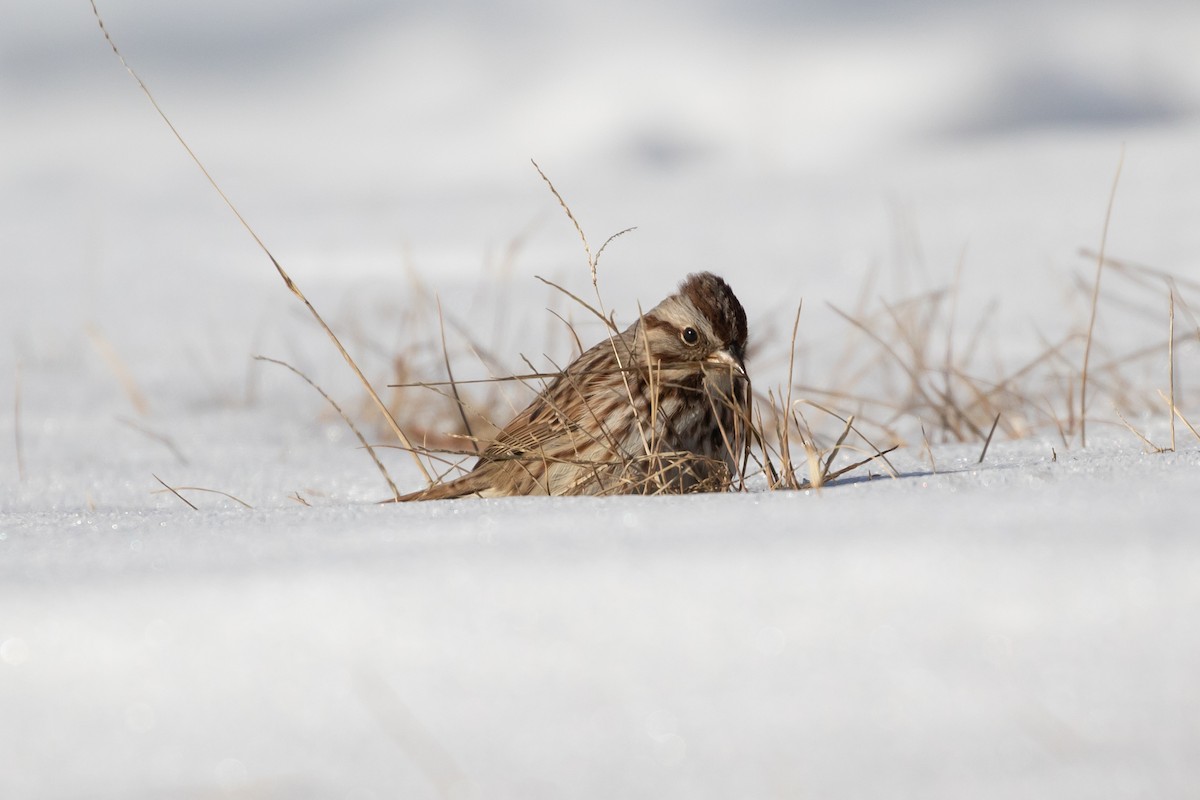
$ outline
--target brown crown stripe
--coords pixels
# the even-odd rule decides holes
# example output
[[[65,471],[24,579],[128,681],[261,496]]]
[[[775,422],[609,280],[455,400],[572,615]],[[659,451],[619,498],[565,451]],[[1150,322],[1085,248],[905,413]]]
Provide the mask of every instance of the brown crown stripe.
[[[680,287],[680,293],[687,297],[692,303],[711,323],[716,334],[723,344],[728,345],[744,353],[747,340],[747,318],[744,310],[729,286],[723,279],[709,272],[690,274]]]
[[[647,331],[651,330],[660,329],[672,332],[676,332],[675,325],[665,320],[651,314],[643,317],[643,322],[644,326]]]

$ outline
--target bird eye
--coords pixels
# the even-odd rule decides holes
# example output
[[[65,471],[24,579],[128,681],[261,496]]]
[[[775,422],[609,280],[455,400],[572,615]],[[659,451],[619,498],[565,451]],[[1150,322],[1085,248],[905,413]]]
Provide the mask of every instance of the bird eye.
[[[699,338],[698,332],[693,327],[686,327],[681,333],[681,337],[684,343],[691,345],[696,344]]]

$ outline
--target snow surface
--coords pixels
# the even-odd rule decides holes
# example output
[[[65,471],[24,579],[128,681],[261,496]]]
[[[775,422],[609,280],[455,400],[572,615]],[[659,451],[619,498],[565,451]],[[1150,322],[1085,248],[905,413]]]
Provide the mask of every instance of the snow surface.
[[[388,489],[352,435],[300,379],[251,355],[281,357],[303,368],[383,441],[346,368],[184,155],[105,46],[87,7],[40,3],[14,8],[0,33],[2,270],[0,376],[0,796],[7,798],[315,797],[1191,797],[1200,777],[1200,546],[1196,540],[1200,444],[1180,426],[1176,452],[1148,452],[1100,396],[1085,450],[1048,427],[1018,441],[954,444],[934,440],[931,460],[906,420],[895,480],[874,469],[819,491],[674,498],[524,499],[380,507]],[[1085,321],[1092,260],[1122,146],[1125,160],[1108,241],[1109,253],[1200,281],[1200,237],[1200,7],[1193,3],[858,2],[562,3],[209,2],[199,7],[116,0],[100,6],[124,52],[235,202],[379,382],[413,335],[406,321],[417,276],[473,334],[519,370],[518,353],[562,359],[570,350],[537,274],[589,290],[580,241],[530,164],[533,155],[565,195],[594,243],[632,224],[601,262],[605,301],[626,320],[698,267],[724,273],[750,311],[757,386],[784,381],[786,332],[800,298],[803,382],[818,383],[835,367],[849,329],[825,304],[854,309],[863,291],[890,300],[948,285],[962,265],[961,331],[999,302],[984,351],[999,364],[1022,363]],[[1096,330],[1107,355],[1166,341],[1165,297],[1107,276]],[[1176,348],[1182,410],[1198,420],[1195,342]],[[1130,420],[1160,447],[1170,440],[1162,412]],[[421,483],[403,454],[382,454],[404,489]],[[185,492],[195,511],[164,491],[156,479],[236,494]],[[1144,389],[1168,388],[1164,358],[1147,364]],[[460,333],[450,343],[463,374],[475,368]]]

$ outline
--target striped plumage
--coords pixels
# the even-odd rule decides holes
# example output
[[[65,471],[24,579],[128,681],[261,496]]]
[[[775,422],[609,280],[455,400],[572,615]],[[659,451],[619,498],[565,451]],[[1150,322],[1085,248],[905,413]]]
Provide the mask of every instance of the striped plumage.
[[[708,272],[690,275],[677,290],[621,333],[609,336],[579,356],[498,434],[469,474],[406,496],[402,500],[444,499],[468,496],[553,495],[590,495],[636,493],[671,493],[726,489],[738,474],[747,448],[749,385],[744,363],[747,341],[746,313],[725,281]]]

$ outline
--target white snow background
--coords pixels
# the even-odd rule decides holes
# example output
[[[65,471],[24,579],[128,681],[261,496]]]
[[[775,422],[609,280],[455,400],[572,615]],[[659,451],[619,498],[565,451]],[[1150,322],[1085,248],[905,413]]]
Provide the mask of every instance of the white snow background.
[[[290,360],[344,404],[377,442],[386,440],[353,377],[112,56],[86,3],[25,3],[6,9],[0,39],[0,729],[0,797],[9,798],[1191,797],[1200,783],[1200,445],[1181,425],[1174,452],[1154,452],[1121,424],[1106,393],[1090,406],[1088,446],[1047,424],[1018,439],[1000,433],[979,465],[982,442],[921,441],[922,418],[898,419],[897,480],[875,468],[818,491],[673,498],[527,499],[377,506],[388,490],[354,437],[305,383],[253,354]],[[411,333],[404,321],[419,282],[438,295],[448,314],[512,365],[568,356],[571,344],[536,274],[590,292],[581,242],[528,159],[538,159],[593,241],[638,225],[606,250],[599,270],[606,303],[627,323],[697,268],[724,274],[749,310],[757,387],[783,383],[792,315],[803,297],[798,368],[809,385],[832,373],[852,326],[832,312],[960,284],[956,341],[987,317],[983,351],[998,376],[1086,324],[1090,288],[1110,189],[1124,148],[1107,252],[1200,281],[1200,6],[1192,2],[660,2],[203,2],[107,1],[100,8],[124,53],[233,201],[381,386]],[[1140,368],[1136,392],[1167,391],[1168,299],[1106,272],[1095,332],[1107,355],[1160,347]],[[1198,420],[1194,323],[1180,313],[1175,357],[1180,410]],[[1165,404],[1128,420],[1160,448],[1170,441]],[[214,493],[184,492],[197,511],[162,490],[154,475],[171,484],[229,491],[253,509]],[[402,489],[422,485],[404,454],[383,452]],[[454,329],[448,346],[463,375],[481,370]],[[1044,401],[1066,415],[1066,389]],[[581,337],[601,335],[576,309]]]

